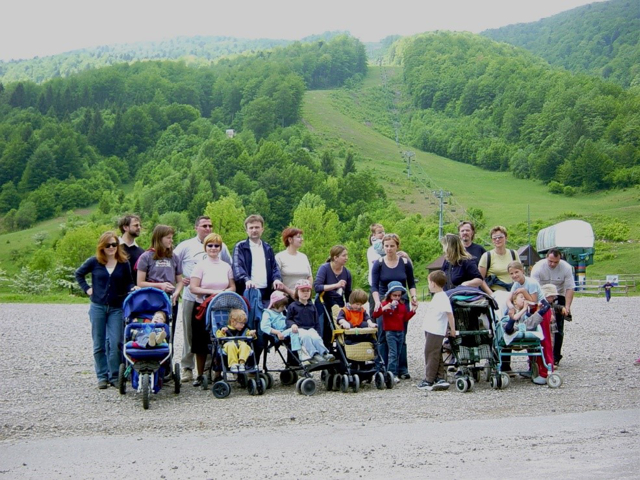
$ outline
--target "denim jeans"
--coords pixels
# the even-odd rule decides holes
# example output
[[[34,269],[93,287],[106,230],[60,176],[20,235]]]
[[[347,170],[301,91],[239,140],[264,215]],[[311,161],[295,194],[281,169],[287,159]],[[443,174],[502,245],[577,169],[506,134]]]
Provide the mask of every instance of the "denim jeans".
[[[399,364],[404,341],[404,331],[386,331],[385,334],[388,351],[389,362],[388,369],[395,377],[401,374]]]
[[[382,326],[382,317],[377,318],[378,334],[378,342],[377,346],[379,358],[389,367],[389,348],[387,344],[385,333]],[[403,341],[402,346],[399,352],[398,365],[398,375],[402,375],[408,373],[408,364],[406,338],[406,328],[407,324],[405,324],[405,330],[403,333]]]
[[[106,380],[112,382],[116,382],[118,378],[119,365],[122,361],[122,356],[124,325],[123,312],[122,308],[112,307],[105,305],[97,304],[92,302],[90,306],[89,315],[92,328],[94,367],[98,380]]]

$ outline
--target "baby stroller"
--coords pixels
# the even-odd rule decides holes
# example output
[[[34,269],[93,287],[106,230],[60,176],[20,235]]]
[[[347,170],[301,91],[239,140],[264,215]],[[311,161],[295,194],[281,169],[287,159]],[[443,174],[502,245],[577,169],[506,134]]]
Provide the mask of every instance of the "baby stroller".
[[[212,392],[215,397],[220,399],[228,397],[231,392],[231,382],[237,382],[240,387],[247,388],[250,395],[263,395],[267,388],[267,380],[261,375],[255,352],[254,337],[236,336],[217,337],[216,332],[223,327],[227,327],[230,310],[239,309],[248,314],[248,309],[245,300],[235,292],[223,291],[214,296],[207,306],[206,317],[206,327],[210,334],[212,345],[211,354],[213,358],[211,365],[212,370],[215,364],[221,369],[221,377],[215,381],[212,387]],[[231,378],[226,353],[223,348],[226,342],[245,341],[252,349],[246,366],[243,372],[234,373],[235,379]],[[208,376],[205,374],[202,386],[203,390],[208,388]],[[210,377],[212,372],[208,372]]]
[[[509,376],[496,370],[497,356],[493,346],[495,311],[497,304],[493,297],[474,287],[458,287],[445,292],[451,301],[457,335],[448,344],[458,369],[455,380],[455,384],[458,391],[463,392],[471,391],[483,372],[486,380],[491,379],[493,385],[503,385],[504,382],[508,383]],[[484,365],[479,364],[480,360],[485,360]]]
[[[172,306],[168,296],[161,290],[154,288],[142,288],[129,294],[123,304],[125,323],[123,352],[125,361],[120,366],[118,380],[120,394],[126,394],[126,383],[129,378],[133,388],[138,392],[142,393],[143,408],[148,410],[151,392],[156,393],[161,389],[164,381],[173,380],[175,394],[180,393],[180,364],[176,363],[171,372],[173,347],[170,328],[172,312]],[[137,335],[159,330],[165,332],[167,342],[153,347],[140,347],[135,341]],[[167,323],[145,323],[144,319],[151,320],[154,314],[159,311],[164,312]]]
[[[527,377],[530,372],[532,378],[538,377],[538,365],[534,358],[539,357],[546,368],[548,372],[546,380],[547,384],[550,388],[557,388],[561,386],[562,382],[561,376],[553,371],[553,365],[548,363],[545,359],[545,355],[544,348],[541,341],[544,337],[543,331],[540,325],[531,330],[527,330],[524,322],[517,323],[517,328],[512,334],[508,334],[504,331],[504,327],[510,317],[505,317],[500,320],[496,320],[494,344],[498,360],[497,369],[500,372],[502,365],[502,356],[515,357],[530,357],[530,371],[515,372]],[[509,383],[509,377],[506,373],[501,373],[499,378],[503,381],[494,385],[494,381],[492,378],[492,386],[495,388],[506,388]]]
[[[392,372],[387,371],[377,347],[377,337],[378,331],[377,327],[371,328],[357,328],[345,329],[338,325],[336,320],[341,307],[335,304],[332,308],[332,318],[331,325],[333,342],[335,346],[336,356],[340,363],[340,370],[333,377],[329,376],[323,379],[328,390],[340,390],[345,393],[350,387],[354,393],[358,392],[362,383],[372,383],[379,389],[391,389],[395,385]]]

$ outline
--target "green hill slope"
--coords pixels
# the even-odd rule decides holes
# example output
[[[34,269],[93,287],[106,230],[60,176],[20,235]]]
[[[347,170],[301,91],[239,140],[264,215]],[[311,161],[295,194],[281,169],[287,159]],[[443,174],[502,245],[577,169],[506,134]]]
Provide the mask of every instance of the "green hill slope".
[[[625,87],[640,85],[640,11],[640,3],[636,0],[612,0],[579,7],[532,23],[512,25],[486,31],[482,34],[494,40],[508,43],[525,48],[542,57],[553,65],[562,66],[574,72],[589,73],[615,82]]]
[[[370,67],[363,87],[355,91],[311,91],[306,94],[303,106],[303,118],[310,129],[321,136],[327,144],[354,148],[364,157],[357,167],[369,169],[376,174],[385,188],[390,199],[397,202],[403,210],[433,216],[440,208],[432,191],[441,189],[452,193],[451,203],[445,207],[445,219],[451,226],[468,217],[470,209],[481,209],[487,226],[498,224],[510,226],[526,222],[529,210],[532,219],[550,223],[564,215],[580,217],[592,222],[596,228],[608,219],[618,219],[630,227],[629,237],[633,244],[600,245],[601,249],[615,251],[607,257],[607,262],[592,266],[592,272],[618,271],[631,273],[640,271],[640,262],[634,253],[640,234],[640,189],[621,190],[568,197],[553,196],[541,182],[514,178],[511,173],[489,171],[416,150],[396,142],[376,130],[388,130],[393,117],[382,109],[376,110],[370,106],[381,104],[370,99],[381,96],[382,76],[380,67]],[[415,155],[411,168],[412,176],[408,179],[402,153],[406,151],[413,151]],[[387,75],[399,74],[401,70],[386,68]]]

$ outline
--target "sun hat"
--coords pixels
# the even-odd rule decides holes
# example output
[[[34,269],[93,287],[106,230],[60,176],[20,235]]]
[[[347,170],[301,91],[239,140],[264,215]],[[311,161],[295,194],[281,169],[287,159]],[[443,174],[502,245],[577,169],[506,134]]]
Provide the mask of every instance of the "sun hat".
[[[387,296],[396,291],[400,291],[406,294],[406,290],[402,284],[397,281],[393,281],[388,284]]]
[[[270,302],[267,308],[270,309],[272,308],[274,304],[284,299],[287,299],[288,297],[285,293],[279,290],[275,290],[271,295],[270,298]]]
[[[558,296],[558,292],[556,286],[552,284],[546,284],[541,287],[542,291],[545,296],[545,297],[554,296]]]
[[[308,280],[304,279],[300,279],[302,280],[298,280],[295,285],[295,290],[302,289],[309,289],[309,291],[312,287],[311,283]]]

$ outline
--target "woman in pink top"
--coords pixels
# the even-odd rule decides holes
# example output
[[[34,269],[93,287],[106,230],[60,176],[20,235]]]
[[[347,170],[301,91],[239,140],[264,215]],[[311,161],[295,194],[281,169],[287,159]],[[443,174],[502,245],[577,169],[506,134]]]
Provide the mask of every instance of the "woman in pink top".
[[[202,303],[205,297],[219,293],[226,290],[236,291],[232,270],[229,264],[220,259],[220,254],[223,242],[220,234],[212,233],[205,237],[203,244],[207,257],[198,263],[194,268],[190,278],[190,291],[197,296],[196,302]],[[192,318],[192,352],[196,357],[197,378],[192,385],[199,386],[203,383],[204,367],[206,358],[210,350],[210,337],[206,329],[206,319],[199,320],[194,317],[198,308],[194,308]]]

